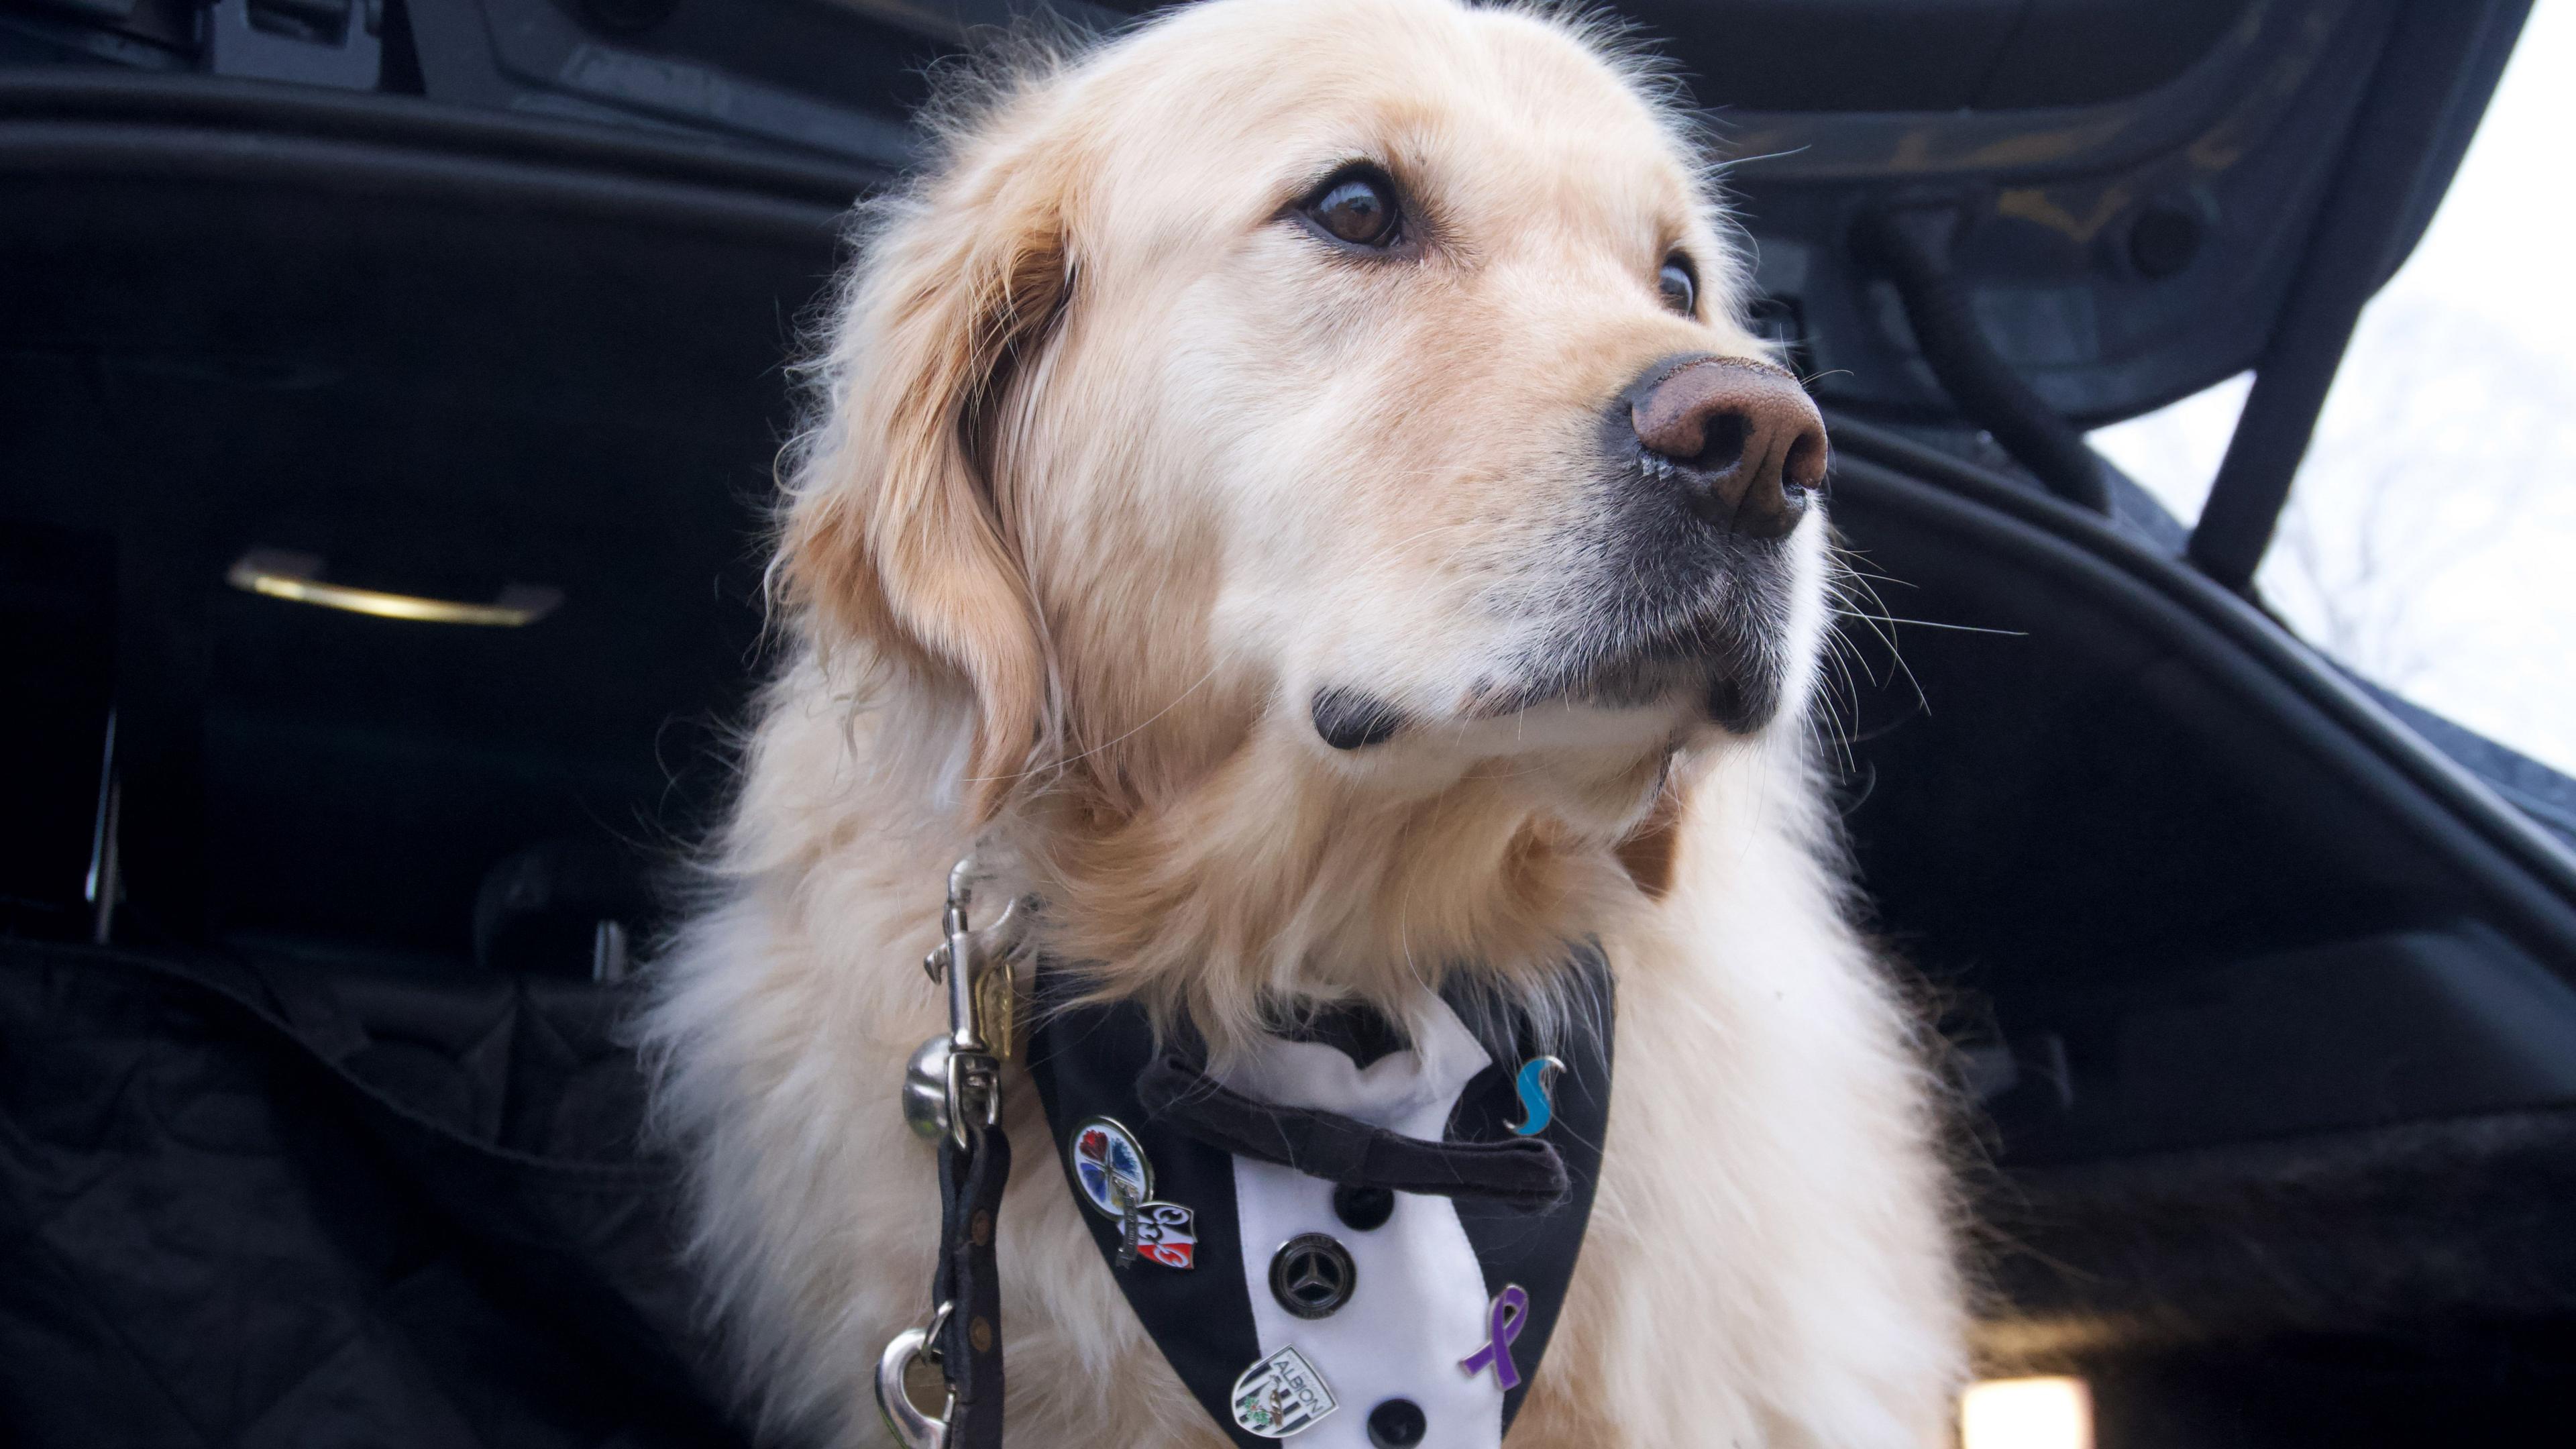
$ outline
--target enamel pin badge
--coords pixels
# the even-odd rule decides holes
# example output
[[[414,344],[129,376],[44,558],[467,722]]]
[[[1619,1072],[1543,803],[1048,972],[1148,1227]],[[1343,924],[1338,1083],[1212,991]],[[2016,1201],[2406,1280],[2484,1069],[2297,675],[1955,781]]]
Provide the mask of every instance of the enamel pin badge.
[[[1195,1236],[1193,1211],[1188,1207],[1168,1202],[1144,1202],[1122,1215],[1122,1242],[1119,1258],[1120,1267],[1139,1257],[1165,1267],[1186,1270],[1194,1267]]]
[[[1185,1205],[1152,1200],[1153,1175],[1150,1162],[1131,1131],[1112,1117],[1091,1117],[1077,1125],[1067,1142],[1068,1159],[1083,1197],[1094,1210],[1120,1223],[1121,1244],[1116,1263],[1122,1268],[1141,1258],[1165,1267],[1185,1270],[1195,1267],[1195,1213]]]
[[[1264,1438],[1283,1439],[1311,1427],[1335,1410],[1338,1403],[1316,1369],[1293,1347],[1283,1347],[1244,1372],[1235,1383],[1232,1404],[1234,1420],[1247,1432]]]
[[[1078,1123],[1068,1140],[1067,1151],[1075,1179],[1086,1202],[1097,1212],[1114,1219],[1126,1219],[1130,1207],[1152,1202],[1152,1171],[1145,1154],[1129,1129],[1112,1118],[1095,1116]]]
[[[1497,1386],[1507,1392],[1519,1386],[1521,1377],[1509,1350],[1520,1335],[1529,1310],[1529,1296],[1520,1285],[1510,1284],[1489,1304],[1486,1343],[1460,1362],[1459,1367],[1470,1378],[1490,1370]]]
[[[1551,1095],[1554,1078],[1565,1070],[1565,1063],[1555,1056],[1539,1056],[1525,1063],[1518,1072],[1516,1086],[1523,1108],[1524,1120],[1509,1127],[1515,1135],[1530,1136],[1542,1131],[1551,1123],[1553,1112]]]

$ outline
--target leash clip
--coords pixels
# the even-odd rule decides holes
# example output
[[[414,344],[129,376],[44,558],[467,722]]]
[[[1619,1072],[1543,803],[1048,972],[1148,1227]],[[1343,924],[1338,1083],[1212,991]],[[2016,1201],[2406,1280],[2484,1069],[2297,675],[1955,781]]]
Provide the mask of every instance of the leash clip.
[[[989,1206],[979,1199],[971,1241],[960,1241],[961,1224],[944,1214],[936,1307],[924,1324],[898,1332],[881,1353],[873,1388],[882,1419],[903,1449],[945,1449],[959,1429],[958,1373],[944,1360],[942,1337],[957,1301],[967,1301],[970,1315],[993,1311],[976,1307],[992,1289],[991,1216],[1009,1168],[1008,1139],[998,1134],[1002,1093],[1001,1064],[1013,1051],[1014,982],[1011,958],[1020,912],[1016,901],[980,931],[971,920],[975,863],[971,855],[955,863],[949,876],[941,942],[924,963],[929,976],[947,988],[950,1030],[923,1043],[909,1061],[901,1097],[906,1122],[922,1137],[939,1142],[943,1193],[977,1191],[970,1185],[990,1171]],[[991,1402],[967,1415],[1000,1422],[998,1334],[986,1317],[975,1316],[970,1341],[978,1359],[990,1353]],[[908,1394],[904,1377],[916,1359],[937,1367],[948,1389],[938,1416],[924,1414]]]
[[[924,1324],[899,1332],[882,1351],[873,1386],[882,1419],[903,1449],[945,1449],[956,1410],[955,1390],[950,1388],[940,1414],[935,1417],[923,1413],[911,1400],[905,1382],[906,1371],[916,1358],[939,1365],[938,1336],[954,1306],[942,1301]]]
[[[970,919],[977,865],[971,854],[951,867],[942,922],[944,939],[924,960],[925,973],[947,988],[950,1031],[927,1041],[910,1058],[902,1098],[906,1120],[917,1134],[932,1140],[948,1135],[961,1149],[970,1146],[968,1130],[990,1130],[999,1123],[1000,1063],[1015,1052],[1015,985],[1010,955],[1017,942],[1022,907],[1014,899],[992,923],[978,930]]]

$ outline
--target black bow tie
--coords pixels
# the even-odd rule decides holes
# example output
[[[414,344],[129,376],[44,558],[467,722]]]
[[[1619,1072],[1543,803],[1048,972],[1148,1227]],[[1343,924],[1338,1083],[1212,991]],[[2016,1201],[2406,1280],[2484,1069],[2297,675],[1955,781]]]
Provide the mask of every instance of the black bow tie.
[[[1531,1136],[1488,1142],[1443,1142],[1411,1137],[1323,1110],[1270,1105],[1222,1085],[1181,1053],[1168,1052],[1154,1059],[1136,1079],[1136,1093],[1149,1118],[1234,1155],[1282,1166],[1338,1184],[1489,1201],[1525,1211],[1546,1211],[1563,1203],[1569,1193],[1569,1175],[1555,1146]]]

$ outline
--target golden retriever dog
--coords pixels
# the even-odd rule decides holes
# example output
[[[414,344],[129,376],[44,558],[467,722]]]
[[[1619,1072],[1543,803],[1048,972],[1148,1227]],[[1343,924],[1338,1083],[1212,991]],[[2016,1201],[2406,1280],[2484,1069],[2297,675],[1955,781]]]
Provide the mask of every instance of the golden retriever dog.
[[[773,578],[792,649],[761,705],[707,901],[663,954],[645,1029],[659,1112],[691,1169],[691,1249],[766,1432],[792,1442],[881,1443],[871,1380],[888,1339],[923,1320],[940,1234],[936,1155],[897,1109],[909,1053],[948,1026],[945,991],[923,977],[951,864],[973,852],[987,902],[1028,901],[1022,954],[1076,964],[1089,1000],[1134,1003],[1220,1061],[1245,1059],[1302,1010],[1360,1003],[1422,1034],[1463,980],[1548,1018],[1572,943],[1591,942],[1615,983],[1616,1063],[1590,1218],[1546,1355],[1509,1427],[1513,1445],[1899,1446],[1943,1442],[1964,1368],[1961,1295],[1925,1038],[1856,931],[1810,713],[1832,582],[1822,423],[1742,320],[1745,266],[1672,88],[1579,17],[1434,0],[1210,0],[1089,49],[1018,61],[934,117],[941,153],[901,192],[873,202],[812,375],[816,411],[790,460]],[[997,1225],[1011,1444],[1211,1447],[1239,1441],[1186,1386],[1122,1295],[1021,1066],[1005,1066],[1001,1113],[1017,1162]],[[1474,1420],[1376,1427],[1380,1441],[1491,1445],[1504,1430],[1491,1389]],[[1308,1446],[1372,1443],[1368,1402],[1299,1435]]]

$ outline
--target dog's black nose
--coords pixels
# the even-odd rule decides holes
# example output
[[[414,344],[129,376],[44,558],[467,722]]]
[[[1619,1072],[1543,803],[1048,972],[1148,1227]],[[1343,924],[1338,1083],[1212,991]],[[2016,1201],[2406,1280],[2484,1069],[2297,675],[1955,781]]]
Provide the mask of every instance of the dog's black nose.
[[[1622,395],[1649,476],[1679,486],[1694,511],[1714,525],[1763,539],[1782,537],[1794,527],[1825,480],[1827,454],[1824,428],[1817,409],[1790,373],[1751,359],[1693,354],[1658,361]]]

